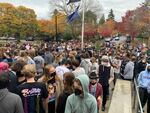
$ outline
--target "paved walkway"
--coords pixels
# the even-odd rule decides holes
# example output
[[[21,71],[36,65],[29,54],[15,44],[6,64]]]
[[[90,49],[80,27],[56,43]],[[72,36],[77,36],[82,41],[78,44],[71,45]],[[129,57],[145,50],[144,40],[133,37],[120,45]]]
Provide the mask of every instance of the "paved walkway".
[[[124,80],[120,80],[118,79],[116,83],[116,85],[113,93],[111,102],[110,106],[109,111],[108,113],[132,113],[132,107],[131,94],[131,90],[132,90],[131,86],[131,82],[129,81]]]
[[[114,87],[113,82],[110,84],[109,93],[110,93],[109,98],[107,101],[106,106],[105,110],[106,108],[105,112],[104,112],[100,110],[99,113],[108,113],[109,107],[111,102],[111,98],[113,93],[112,88]]]
[[[108,90],[110,90],[109,94],[110,92],[109,98],[106,105],[106,109],[105,112],[101,111],[101,109],[99,113],[109,113],[107,112],[112,113],[132,113],[132,109],[131,96],[131,83],[129,81],[119,80],[118,80],[115,87],[114,91],[112,91],[113,86],[114,87],[113,83],[110,84],[110,89]]]

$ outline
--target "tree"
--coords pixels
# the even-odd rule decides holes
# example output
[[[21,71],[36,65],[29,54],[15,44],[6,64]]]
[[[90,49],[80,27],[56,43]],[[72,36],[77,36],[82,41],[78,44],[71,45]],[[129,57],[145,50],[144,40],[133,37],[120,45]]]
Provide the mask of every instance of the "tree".
[[[0,35],[2,36],[6,35],[7,36],[16,36],[16,34],[20,34],[18,36],[24,37],[29,36],[35,36],[37,32],[38,28],[37,24],[36,15],[34,11],[34,10],[21,6],[17,7],[15,7],[11,4],[5,3],[0,3],[0,23],[1,21],[0,28]]]
[[[92,11],[88,10],[89,11],[85,12],[85,23],[91,23],[96,24],[97,17],[96,14],[95,15]]]
[[[114,16],[115,17],[113,13],[113,10],[111,9],[108,15],[108,19],[110,19],[114,20]]]
[[[103,9],[102,8],[101,3],[100,5],[100,0],[86,0],[85,5],[84,3],[85,7],[85,24],[87,23],[91,23],[95,24],[97,20],[97,19],[101,17],[102,13],[101,13]],[[66,15],[67,16],[73,12],[74,12],[74,11],[78,4],[79,5],[80,5],[79,9],[79,13],[82,14],[82,10],[83,6],[81,5],[84,5],[80,3],[82,2],[72,3],[68,5],[67,4],[66,6],[67,2],[66,0],[60,0],[56,2],[53,1],[55,0],[50,0],[50,5],[51,9],[53,6],[53,9],[57,9],[60,12]],[[66,26],[68,30],[69,28],[71,33],[72,33],[73,37],[75,37],[80,34],[81,34],[81,18],[79,21],[79,19],[73,22],[74,23],[69,24]],[[54,14],[52,13],[51,13],[52,15]],[[82,16],[81,17],[82,19]]]
[[[68,15],[72,12],[73,12],[76,6],[75,4],[66,5],[67,3],[67,1],[65,0],[60,0],[56,2],[53,1],[55,0],[50,0],[50,3],[49,1],[51,8],[56,9],[60,12],[65,13],[63,14]],[[86,0],[85,5],[84,3],[85,7],[85,12],[89,11],[89,10],[93,12],[93,13],[97,15],[98,18],[100,15],[100,18],[102,14],[101,13],[103,9],[101,3],[100,5],[100,0],[91,0],[93,1],[89,0]],[[82,6],[81,2],[78,3],[81,4],[80,7],[80,10],[82,10],[83,6]]]
[[[31,36],[35,36],[37,32],[38,28],[38,24],[36,19],[36,15],[34,11],[34,10],[27,8],[23,6],[19,6],[17,9],[17,15],[16,15],[18,19],[20,22],[20,35],[23,36],[28,36],[26,37]]]
[[[52,18],[51,20],[50,18],[50,22],[53,24],[51,24],[51,28],[55,30],[55,32],[55,33],[53,31],[52,34],[53,34],[57,33],[56,32],[55,26],[56,28],[56,16],[57,18],[57,32],[59,33],[63,33],[65,31],[67,23],[66,22],[66,15],[63,13],[58,11],[56,14],[54,10],[54,12]],[[52,28],[52,26],[53,26],[53,27]]]
[[[111,19],[107,20],[103,25],[99,25],[98,30],[99,33],[104,37],[108,37],[113,35],[118,32],[117,30],[117,26],[115,25],[117,25],[115,21]]]
[[[15,19],[15,15],[14,17],[13,12],[16,12],[16,10],[14,6],[10,4],[6,3],[0,3],[0,17],[1,15],[0,20],[0,32],[1,36],[5,36],[4,35],[6,36],[11,35],[12,29],[10,27],[11,24],[13,19]]]
[[[45,35],[50,37],[51,36],[55,36],[56,34],[56,28],[57,30],[57,34],[64,33],[66,29],[67,24],[66,21],[66,15],[63,14],[59,12],[55,13],[57,14],[54,13],[51,19],[47,20],[38,20],[38,25],[40,29],[39,32],[40,30],[40,36],[45,36]],[[56,20],[57,22],[57,29],[56,26]],[[56,19],[57,16],[57,21]]]
[[[150,24],[149,25],[150,21],[150,8],[147,4],[149,3],[145,2],[147,3],[144,3],[144,5],[142,5],[134,10],[128,11],[127,11],[125,16],[122,18],[122,22],[120,23],[118,23],[118,30],[124,33],[129,34],[133,37],[131,38],[134,38],[138,36],[141,36],[147,38],[150,36],[150,26],[149,28]]]
[[[99,22],[99,25],[101,25],[105,23],[105,18],[104,13]]]

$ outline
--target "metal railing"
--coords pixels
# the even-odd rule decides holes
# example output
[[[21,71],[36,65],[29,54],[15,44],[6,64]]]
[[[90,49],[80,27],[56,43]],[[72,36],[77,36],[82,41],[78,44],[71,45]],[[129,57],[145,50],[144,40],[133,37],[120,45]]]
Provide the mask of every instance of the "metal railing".
[[[134,99],[133,100],[133,109],[135,109],[135,113],[139,113],[143,113],[143,108],[142,107],[140,98],[139,93],[139,86],[137,84],[136,77],[134,80],[133,90],[131,91],[133,91],[133,95],[132,95]],[[139,111],[140,111],[141,112],[139,112]]]

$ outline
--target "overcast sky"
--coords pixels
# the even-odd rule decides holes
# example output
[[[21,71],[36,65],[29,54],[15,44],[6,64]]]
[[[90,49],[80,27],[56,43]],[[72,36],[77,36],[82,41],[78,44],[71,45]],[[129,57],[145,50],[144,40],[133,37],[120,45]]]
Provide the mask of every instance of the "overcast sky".
[[[127,10],[131,10],[134,9],[139,6],[139,4],[143,3],[145,1],[143,0],[100,0],[101,3],[103,7],[103,11],[105,15],[106,19],[109,12],[111,8],[112,9],[114,10],[115,18],[117,21],[121,21],[121,16],[123,16]],[[50,9],[49,4],[49,0],[0,0],[0,2],[5,2],[14,4],[16,6],[22,5],[30,8],[34,9],[37,15],[37,18],[40,19],[48,19],[50,15],[49,13]],[[56,1],[58,0],[53,0]]]

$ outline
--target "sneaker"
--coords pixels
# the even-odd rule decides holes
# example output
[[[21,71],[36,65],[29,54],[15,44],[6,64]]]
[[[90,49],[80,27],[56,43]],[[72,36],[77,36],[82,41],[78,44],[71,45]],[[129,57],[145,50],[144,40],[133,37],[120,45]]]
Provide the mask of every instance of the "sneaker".
[[[114,88],[112,88],[112,91],[114,91]]]
[[[141,113],[141,111],[139,109],[137,113]]]
[[[139,109],[137,113],[141,113],[141,111]],[[144,109],[143,112],[144,113]]]
[[[102,111],[105,111],[105,106],[102,106]]]

